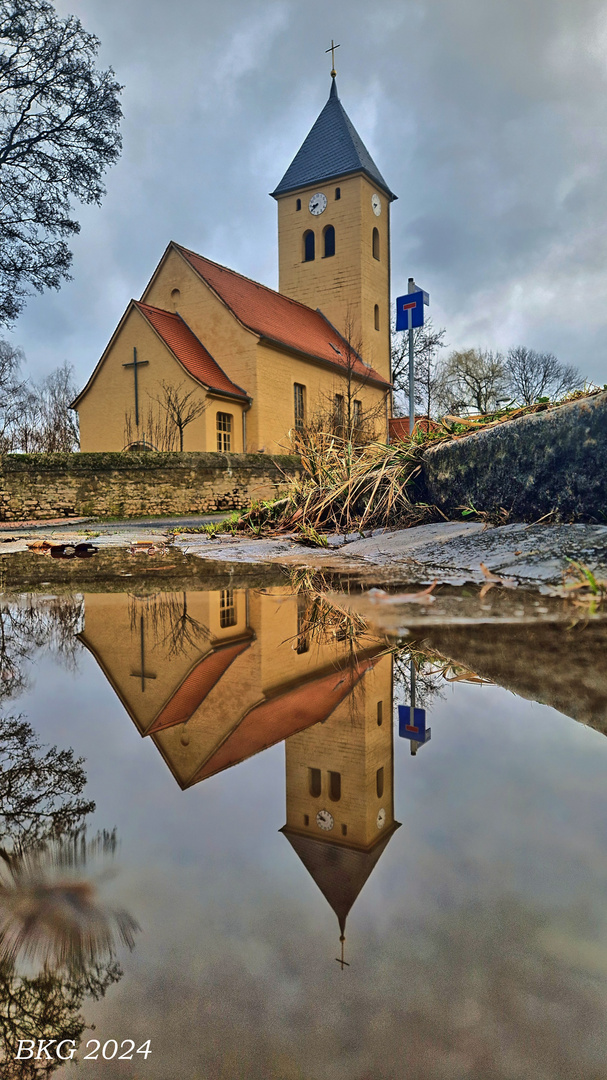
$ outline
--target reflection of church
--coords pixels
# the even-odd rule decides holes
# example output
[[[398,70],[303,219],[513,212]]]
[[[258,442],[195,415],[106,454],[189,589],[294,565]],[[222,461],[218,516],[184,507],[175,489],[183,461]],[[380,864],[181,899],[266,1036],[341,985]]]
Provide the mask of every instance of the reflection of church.
[[[230,588],[214,592],[182,592],[150,597],[93,593],[85,596],[85,627],[80,639],[94,657],[141,734],[154,742],[182,789],[238,763],[285,739],[287,820],[282,831],[338,917],[342,936],[347,914],[395,830],[393,799],[392,664],[384,642],[369,637],[358,642],[355,654],[340,628],[317,637],[306,616],[305,598],[280,589],[270,593]]]

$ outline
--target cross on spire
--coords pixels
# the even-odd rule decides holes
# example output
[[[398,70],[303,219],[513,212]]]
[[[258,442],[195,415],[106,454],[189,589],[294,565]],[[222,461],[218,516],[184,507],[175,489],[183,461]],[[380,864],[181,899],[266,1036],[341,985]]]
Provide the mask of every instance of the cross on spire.
[[[335,45],[332,38],[331,47],[324,52],[328,53],[331,52],[332,56],[332,64],[331,77],[335,78],[337,73],[335,69],[335,49],[340,47],[340,45]]]

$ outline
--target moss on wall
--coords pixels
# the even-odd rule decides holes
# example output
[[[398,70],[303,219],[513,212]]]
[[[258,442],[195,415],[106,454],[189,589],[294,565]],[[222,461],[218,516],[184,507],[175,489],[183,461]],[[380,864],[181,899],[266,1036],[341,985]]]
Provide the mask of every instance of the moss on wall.
[[[253,500],[275,498],[284,488],[289,478],[299,473],[299,459],[293,456],[235,455],[212,453],[108,453],[6,455],[0,458],[0,520],[41,519],[65,516],[135,516],[203,513],[244,508]]]

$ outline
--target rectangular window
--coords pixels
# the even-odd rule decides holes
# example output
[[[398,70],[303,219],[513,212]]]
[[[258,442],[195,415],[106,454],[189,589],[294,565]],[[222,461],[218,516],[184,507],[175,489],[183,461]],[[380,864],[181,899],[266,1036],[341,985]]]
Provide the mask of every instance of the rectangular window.
[[[359,432],[362,428],[362,403],[358,400],[354,400],[353,405],[353,423],[355,431]]]
[[[305,419],[305,386],[295,383],[294,386],[294,415],[295,429],[298,431],[303,431]]]
[[[220,628],[226,628],[236,625],[237,621],[237,613],[233,589],[220,590]]]
[[[336,394],[334,398],[334,418],[335,426],[338,431],[343,428],[344,422],[344,397],[340,394]]]
[[[309,768],[308,772],[309,780],[309,792],[312,797],[316,798],[320,796],[321,792],[321,771],[317,768]]]
[[[221,412],[217,412],[217,450],[220,452],[231,452],[231,447],[232,415]]]

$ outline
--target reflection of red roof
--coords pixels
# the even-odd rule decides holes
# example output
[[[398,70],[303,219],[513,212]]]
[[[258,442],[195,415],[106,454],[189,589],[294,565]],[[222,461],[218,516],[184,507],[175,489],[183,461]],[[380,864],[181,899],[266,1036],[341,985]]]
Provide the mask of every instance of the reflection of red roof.
[[[245,326],[262,336],[282,345],[338,366],[345,366],[347,346],[342,337],[331,325],[321,313],[178,245],[174,246]],[[353,366],[354,374],[385,386],[390,384],[378,373],[355,356]]]
[[[231,381],[206,349],[178,314],[165,311],[137,301],[132,302],[151,325],[174,355],[194,378],[210,389],[247,399],[247,395],[241,388]]]
[[[235,659],[250,646],[250,639],[230,645],[217,648],[198,663],[188,675],[156,718],[146,734],[151,734],[186,721],[190,718]]]
[[[332,672],[328,675],[306,683],[275,698],[271,698],[252,708],[193,777],[191,783],[195,783],[225,769],[229,768],[243,760],[328,717],[342,700],[347,697],[366,671],[373,667],[377,660],[373,659],[361,663],[356,667]]]

